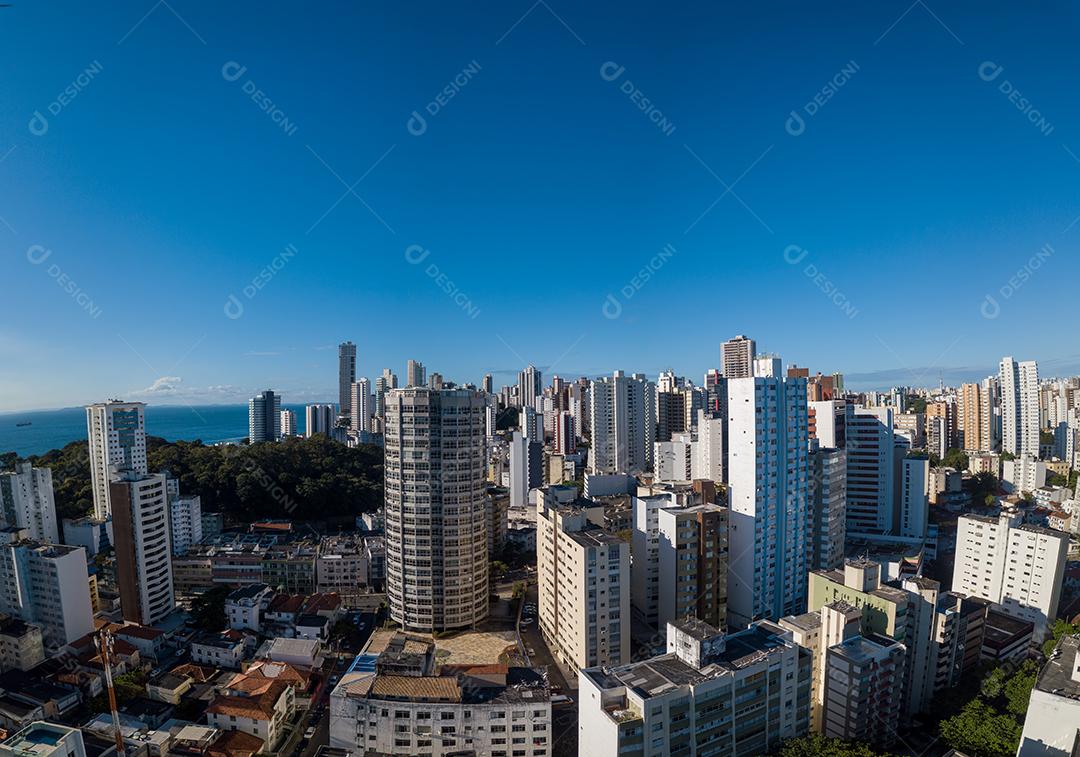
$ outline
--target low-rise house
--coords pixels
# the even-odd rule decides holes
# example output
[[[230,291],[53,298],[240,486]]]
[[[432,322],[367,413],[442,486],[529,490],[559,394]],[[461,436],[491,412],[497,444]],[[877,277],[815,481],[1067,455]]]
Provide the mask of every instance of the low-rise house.
[[[269,602],[264,615],[262,627],[262,632],[267,635],[287,635],[289,629],[294,628],[297,617],[301,614],[306,599],[305,595],[281,593],[274,596]]]
[[[305,614],[319,615],[328,619],[333,623],[339,618],[342,605],[342,600],[339,594],[335,592],[325,593],[319,592],[308,597],[303,606],[302,611]]]
[[[150,699],[178,706],[184,694],[191,690],[193,681],[189,676],[167,671],[146,682],[147,695]]]
[[[197,664],[230,669],[239,669],[245,657],[246,641],[247,637],[242,633],[231,629],[217,634],[208,632],[197,636],[192,642],[190,648],[192,661]]]
[[[255,656],[259,659],[288,665],[301,670],[309,671],[321,667],[323,660],[323,644],[318,640],[287,638],[282,637],[268,640],[260,647]]]
[[[115,628],[112,632],[115,638],[122,639],[136,648],[139,652],[142,659],[157,662],[163,659],[166,651],[167,636],[165,632],[156,628],[132,623]]]
[[[295,689],[307,682],[294,670],[284,665],[257,663],[247,671],[233,676],[207,710],[207,721],[210,726],[227,730],[241,731],[263,740],[270,751],[277,748],[285,731],[286,725],[293,715],[295,707]]]
[[[267,584],[261,583],[255,583],[235,589],[227,598],[225,604],[225,610],[229,628],[236,630],[250,630],[258,632],[261,627],[264,612],[268,606],[274,594],[271,588]]]
[[[295,626],[295,638],[307,640],[316,640],[325,641],[328,639],[331,626],[331,621],[324,616],[311,614],[305,614],[298,617]]]

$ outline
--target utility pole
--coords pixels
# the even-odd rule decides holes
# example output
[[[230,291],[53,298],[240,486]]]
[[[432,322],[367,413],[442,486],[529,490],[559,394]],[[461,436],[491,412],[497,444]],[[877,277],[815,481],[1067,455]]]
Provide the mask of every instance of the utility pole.
[[[106,686],[113,723],[116,748],[118,757],[122,757],[126,755],[112,673],[111,653],[113,649],[113,637],[104,626],[94,640],[95,645],[101,656],[105,673]]]

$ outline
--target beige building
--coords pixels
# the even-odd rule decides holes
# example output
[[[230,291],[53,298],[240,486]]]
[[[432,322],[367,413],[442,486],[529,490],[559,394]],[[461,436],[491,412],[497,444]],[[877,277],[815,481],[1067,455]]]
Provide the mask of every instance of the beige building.
[[[837,600],[823,606],[820,610],[782,618],[778,625],[791,633],[793,641],[800,646],[811,651],[813,661],[811,691],[811,709],[810,728],[815,732],[821,732],[823,728],[824,697],[826,686],[826,654],[829,648],[859,635],[861,631],[862,610],[842,600]]]
[[[578,668],[627,664],[630,654],[630,545],[602,529],[603,507],[592,503],[555,504],[546,498],[537,515],[537,557],[539,592],[539,626],[553,653],[566,664]]]
[[[411,387],[386,393],[385,470],[385,522],[387,593],[391,618],[406,630],[427,631],[467,628],[484,619],[488,612],[488,519],[485,478],[485,395],[479,391],[451,389],[439,390]]]

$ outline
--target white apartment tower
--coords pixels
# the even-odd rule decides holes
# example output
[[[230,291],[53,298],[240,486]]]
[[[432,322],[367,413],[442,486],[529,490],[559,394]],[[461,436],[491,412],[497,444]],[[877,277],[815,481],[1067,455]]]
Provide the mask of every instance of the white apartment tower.
[[[562,410],[556,413],[554,421],[553,452],[557,454],[566,455],[576,453],[576,436],[574,419],[570,411]]]
[[[542,394],[542,377],[541,373],[535,366],[529,365],[518,374],[518,396],[521,406],[525,408],[535,408],[536,398]]]
[[[386,403],[385,457],[385,523],[387,590],[391,618],[406,630],[430,632],[469,627],[485,618],[488,610],[488,563],[485,491],[485,399],[483,393],[466,389],[438,390],[410,387],[388,392]]]
[[[754,376],[754,363],[756,355],[756,348],[754,340],[739,334],[732,339],[722,343],[720,351],[721,371],[722,378],[745,378]]]
[[[133,471],[138,474],[145,474],[147,469],[144,404],[140,402],[127,403],[116,400],[87,406],[88,447],[95,518],[105,520],[110,516],[111,510],[109,485],[113,468]]]
[[[305,407],[305,437],[309,438],[318,433],[330,436],[335,426],[335,407],[331,404],[310,404]]]
[[[351,388],[356,379],[356,345],[350,341],[339,344],[339,405],[342,415],[349,415],[351,410]]]
[[[1012,357],[1004,357],[999,365],[999,377],[1001,393],[1002,427],[1002,450],[1017,456],[1039,457],[1040,428],[1039,384],[1037,361],[1016,362]]]
[[[371,395],[371,383],[365,376],[350,385],[350,401],[349,405],[351,417],[350,427],[355,431],[371,431],[372,406]]]
[[[845,430],[847,457],[847,518],[846,529],[848,535],[877,535],[890,533],[894,525],[894,450],[895,444],[892,409],[887,407],[864,408],[848,405],[846,409]]]
[[[14,472],[0,473],[0,514],[5,525],[27,529],[30,539],[56,545],[60,542],[53,491],[51,469],[46,467],[36,468],[29,463],[20,463],[15,466]]]
[[[952,590],[963,594],[979,597],[1001,605],[1005,613],[1034,623],[1036,638],[1044,637],[1048,626],[1057,615],[1070,537],[1067,533],[1024,523],[1020,513],[1005,512],[996,518],[963,514],[958,520]]]
[[[592,381],[589,405],[590,412],[591,446],[589,453],[589,468],[591,473],[638,473],[652,470],[655,438],[654,412],[655,400],[655,385],[640,373],[629,376],[617,370],[612,376]]]
[[[742,628],[757,620],[803,612],[806,603],[807,577],[812,543],[810,509],[807,408],[807,382],[805,378],[744,378],[727,380],[728,443],[727,474],[730,515],[728,611],[731,627]]]
[[[192,546],[200,543],[203,537],[201,499],[197,494],[188,496],[178,496],[171,498],[169,503],[172,553],[178,556],[184,556]]]
[[[110,485],[113,505],[113,532],[116,560],[116,576],[123,616],[126,621],[149,625],[157,624],[175,609],[175,601],[171,566],[170,513],[166,477],[162,474],[143,475],[124,473]]]
[[[253,444],[258,442],[277,441],[281,435],[280,423],[281,409],[281,397],[272,390],[267,390],[249,399],[249,442]]]
[[[283,438],[297,435],[297,421],[295,411],[288,409],[280,410],[280,431]]]
[[[94,625],[88,581],[86,550],[81,547],[45,544],[29,540],[25,529],[7,528],[0,532],[0,611],[41,627],[44,644],[52,651],[94,631]]]

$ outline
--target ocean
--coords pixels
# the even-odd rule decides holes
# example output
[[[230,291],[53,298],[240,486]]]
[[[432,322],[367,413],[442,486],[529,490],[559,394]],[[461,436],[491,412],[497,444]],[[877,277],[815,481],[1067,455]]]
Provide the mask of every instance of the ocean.
[[[206,443],[237,441],[246,437],[248,432],[248,405],[180,406],[147,405],[145,413],[147,435],[161,437],[171,441],[200,439]],[[56,410],[0,414],[0,453],[13,451],[22,457],[41,454],[53,449],[60,448],[71,442],[87,438],[86,415],[84,407],[76,407]],[[305,422],[304,405],[283,405],[283,409],[291,409],[297,414],[297,432],[303,433]],[[25,426],[16,425],[30,422]]]

